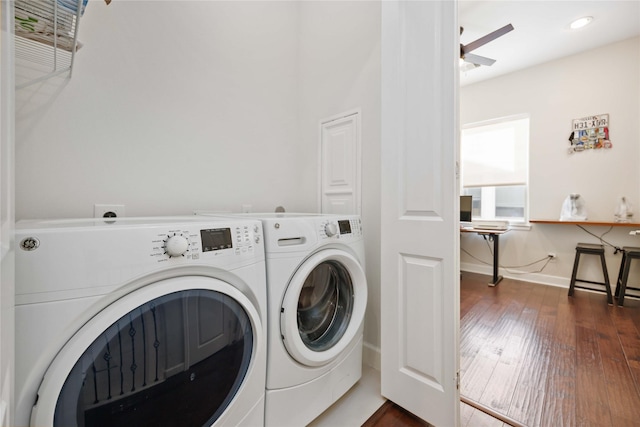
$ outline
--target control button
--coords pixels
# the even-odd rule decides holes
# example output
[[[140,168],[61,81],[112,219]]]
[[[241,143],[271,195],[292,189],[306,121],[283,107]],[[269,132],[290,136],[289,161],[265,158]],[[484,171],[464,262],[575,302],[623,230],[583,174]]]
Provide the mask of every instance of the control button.
[[[189,247],[189,242],[183,235],[179,235],[175,234],[172,236],[168,236],[164,246],[165,252],[170,257],[176,257],[183,256],[187,251]]]
[[[324,228],[324,230],[326,234],[328,237],[332,237],[336,235],[338,230],[336,224],[332,223],[327,223]]]

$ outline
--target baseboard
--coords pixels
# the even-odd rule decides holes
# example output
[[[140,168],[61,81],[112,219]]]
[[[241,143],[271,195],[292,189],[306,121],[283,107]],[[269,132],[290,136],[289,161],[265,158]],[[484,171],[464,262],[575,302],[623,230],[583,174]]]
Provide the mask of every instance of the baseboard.
[[[363,345],[363,364],[372,368],[378,371],[382,370],[381,369],[381,363],[380,348],[366,342]]]
[[[569,278],[558,276],[553,276],[544,274],[523,272],[522,274],[519,274],[507,271],[504,269],[500,269],[500,273],[503,277],[521,281],[530,282],[553,286],[565,288],[569,289]],[[461,272],[468,272],[482,274],[491,276],[493,273],[492,266],[488,266],[469,263],[460,263],[460,268]]]

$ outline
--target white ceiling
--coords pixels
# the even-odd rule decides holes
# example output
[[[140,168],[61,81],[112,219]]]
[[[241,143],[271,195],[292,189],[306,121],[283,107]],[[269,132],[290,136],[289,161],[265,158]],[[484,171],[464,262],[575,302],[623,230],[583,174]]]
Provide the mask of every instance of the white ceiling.
[[[478,55],[487,57],[497,60],[492,66],[483,66],[461,73],[460,84],[465,85],[492,78],[518,70],[640,35],[640,0],[625,0],[621,1],[607,0],[594,1],[504,0],[459,0],[459,24],[465,29],[459,41],[465,45],[489,33],[510,23],[514,26],[514,30],[472,52]],[[590,25],[578,30],[569,30],[569,24],[574,20],[584,16],[592,16],[593,20]]]

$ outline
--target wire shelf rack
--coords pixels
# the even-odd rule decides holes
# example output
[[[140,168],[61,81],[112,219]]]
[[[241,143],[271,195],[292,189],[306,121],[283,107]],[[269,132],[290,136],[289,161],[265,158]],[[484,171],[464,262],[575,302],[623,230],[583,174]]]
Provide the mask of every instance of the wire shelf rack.
[[[66,73],[71,77],[76,52],[80,49],[81,45],[78,41],[78,32],[80,20],[88,0],[15,0],[15,22],[16,88],[20,89],[55,76]]]

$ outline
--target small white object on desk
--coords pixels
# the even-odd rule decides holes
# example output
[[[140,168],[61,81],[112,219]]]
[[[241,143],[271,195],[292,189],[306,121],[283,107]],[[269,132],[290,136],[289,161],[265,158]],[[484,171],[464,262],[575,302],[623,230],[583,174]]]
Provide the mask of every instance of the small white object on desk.
[[[564,201],[561,210],[560,221],[587,221],[587,213],[586,206],[584,201],[578,193],[571,193]]]
[[[631,235],[636,235],[640,234],[640,230],[633,230],[628,233]]]
[[[631,204],[626,199],[626,197],[621,197],[621,198],[615,212],[614,218],[616,222],[631,222],[633,218],[633,208]]]

